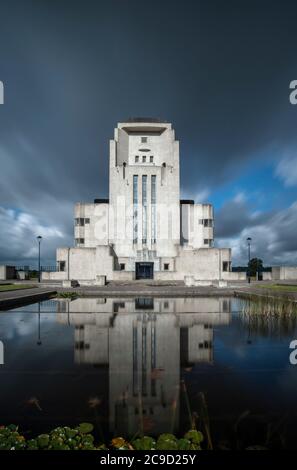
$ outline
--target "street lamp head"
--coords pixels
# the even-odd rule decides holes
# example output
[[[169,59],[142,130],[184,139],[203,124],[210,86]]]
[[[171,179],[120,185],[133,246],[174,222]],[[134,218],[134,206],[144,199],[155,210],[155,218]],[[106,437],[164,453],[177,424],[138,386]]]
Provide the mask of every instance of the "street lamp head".
[[[42,240],[42,236],[37,236],[37,240],[40,241]]]
[[[251,237],[248,237],[247,240],[249,242],[252,240]]]

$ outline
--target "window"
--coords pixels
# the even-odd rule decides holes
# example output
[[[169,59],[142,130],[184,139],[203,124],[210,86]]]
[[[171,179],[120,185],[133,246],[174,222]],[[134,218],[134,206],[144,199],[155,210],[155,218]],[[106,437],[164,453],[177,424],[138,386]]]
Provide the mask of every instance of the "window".
[[[166,301],[164,303],[164,308],[168,309],[169,307],[169,303],[170,302]]]
[[[153,156],[150,156],[150,163],[153,163]]]
[[[213,219],[199,219],[199,224],[204,226],[205,227],[213,227]]]
[[[169,263],[164,263],[164,270],[169,270]]]
[[[141,143],[147,143],[147,137],[141,137]]]
[[[125,270],[125,264],[124,263],[120,263],[120,270],[123,271]]]
[[[142,243],[145,244],[147,243],[147,175],[142,175]]]
[[[85,222],[85,219],[83,218],[75,218],[75,225],[78,226],[84,226]]]
[[[229,270],[229,262],[227,261],[223,261],[223,270],[224,272],[228,272]]]
[[[75,239],[76,245],[79,245],[84,244],[84,240],[85,242],[84,238],[77,238]]]
[[[206,341],[198,343],[198,348],[201,349],[211,349],[212,347],[212,342],[210,341],[204,340]]]
[[[137,243],[138,235],[138,175],[133,175],[133,243],[135,244]]]
[[[139,155],[135,156],[135,163],[138,163],[139,161],[139,156],[137,156]]]
[[[58,268],[60,272],[64,272],[66,267],[66,261],[59,261],[58,264]]]
[[[151,178],[151,235],[152,243],[155,244],[156,242],[156,175],[152,175]]]
[[[142,159],[143,162],[146,162],[146,156],[143,156]]]
[[[85,218],[85,224],[90,224],[90,218]]]
[[[204,239],[204,245],[209,245],[210,247],[213,246],[213,240],[211,239]]]

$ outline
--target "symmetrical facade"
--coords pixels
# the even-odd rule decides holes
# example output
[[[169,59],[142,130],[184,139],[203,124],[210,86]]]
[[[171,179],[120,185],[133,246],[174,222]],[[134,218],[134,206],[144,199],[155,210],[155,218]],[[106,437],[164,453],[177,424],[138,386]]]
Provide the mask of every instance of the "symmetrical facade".
[[[144,278],[151,278],[157,280],[184,280],[188,275],[199,281],[211,281],[231,278],[231,249],[214,248],[214,218],[213,209],[210,204],[196,204],[191,200],[180,200],[180,191],[179,143],[171,124],[154,119],[138,118],[119,123],[114,133],[114,139],[110,141],[109,199],[95,199],[93,203],[78,203],[75,207],[75,248],[58,248],[57,253],[58,272],[42,275],[53,279],[76,280],[82,283],[99,283],[102,276],[106,276],[106,280],[132,280]]]

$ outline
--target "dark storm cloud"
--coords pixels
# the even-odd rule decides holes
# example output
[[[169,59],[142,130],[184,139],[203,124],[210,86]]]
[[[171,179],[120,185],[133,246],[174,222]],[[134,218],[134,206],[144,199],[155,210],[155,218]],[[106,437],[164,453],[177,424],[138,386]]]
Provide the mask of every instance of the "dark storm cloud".
[[[297,241],[295,233],[296,229],[297,211],[297,202],[293,203],[290,207],[276,211],[258,212],[253,210],[253,204],[241,195],[237,195],[233,200],[227,202],[219,211],[216,218],[216,235],[219,239],[219,245],[233,248],[233,263],[238,264],[245,265],[247,261],[247,237],[252,238],[252,255],[263,259],[266,265],[297,264]]]
[[[0,76],[5,88],[5,105],[0,107],[0,203],[4,210],[15,209],[32,217],[29,239],[33,241],[38,227],[53,240],[56,229],[68,243],[72,230],[72,207],[74,202],[91,200],[108,194],[108,141],[117,122],[129,116],[138,115],[158,116],[171,121],[181,142],[181,185],[194,194],[233,179],[247,161],[255,159],[258,152],[272,143],[279,147],[296,144],[296,109],[288,101],[288,87],[291,80],[297,77],[296,45],[297,33],[297,3],[292,1],[165,1],[70,1],[5,0],[0,5]],[[16,253],[19,258],[22,252],[31,253],[20,232]],[[234,230],[239,232],[244,223],[250,223],[249,214],[242,213],[242,222],[234,221]],[[2,260],[7,256],[5,248],[9,233],[2,230]],[[12,234],[18,217],[17,213],[10,219],[5,219]],[[49,242],[47,256],[52,256],[54,243]],[[56,244],[62,243],[57,235]]]

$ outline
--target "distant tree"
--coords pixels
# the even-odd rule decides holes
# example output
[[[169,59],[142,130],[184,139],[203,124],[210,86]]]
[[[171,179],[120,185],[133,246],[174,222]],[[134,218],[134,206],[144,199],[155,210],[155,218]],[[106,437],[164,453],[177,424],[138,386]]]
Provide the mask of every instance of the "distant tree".
[[[252,277],[256,276],[257,272],[261,272],[263,269],[263,260],[258,258],[252,258],[248,264],[248,271],[250,276]]]

